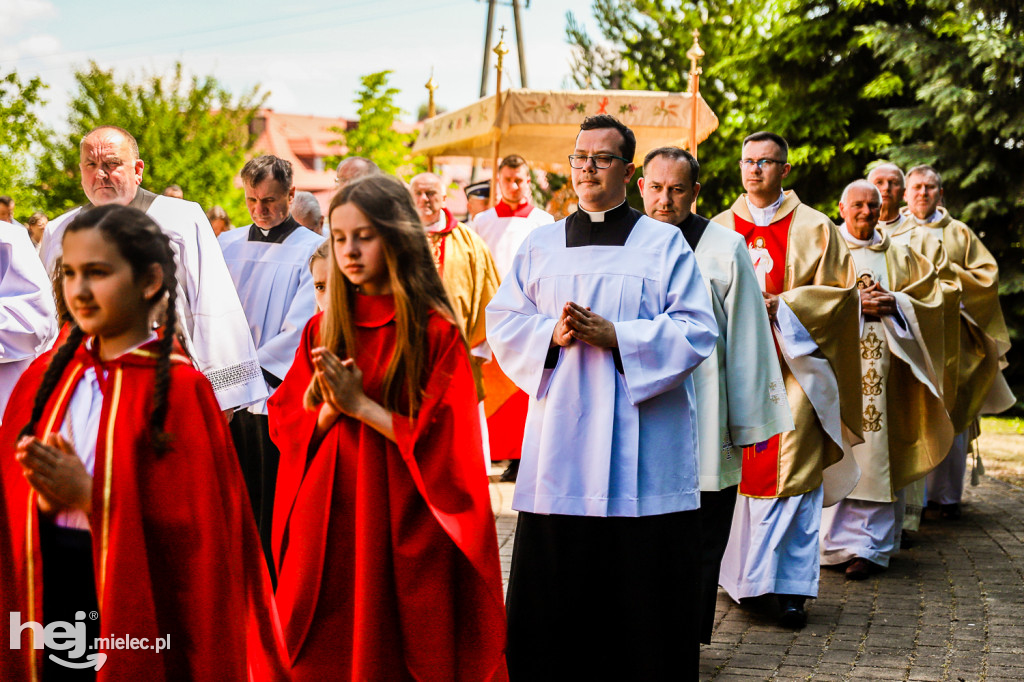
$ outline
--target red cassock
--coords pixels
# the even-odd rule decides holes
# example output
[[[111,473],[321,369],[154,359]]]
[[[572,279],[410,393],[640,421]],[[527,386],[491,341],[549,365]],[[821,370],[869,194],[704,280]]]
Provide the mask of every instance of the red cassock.
[[[183,680],[287,680],[283,640],[257,532],[227,426],[209,383],[178,350],[172,359],[165,430],[172,438],[169,449],[158,456],[149,443],[149,421],[154,385],[157,350],[155,341],[109,362],[102,362],[82,345],[58,381],[35,432],[40,439],[59,429],[76,385],[87,368],[95,367],[103,395],[93,479],[93,508],[90,519],[101,637],[170,638],[167,650],[107,650],[108,658],[97,674],[97,680],[144,680],[148,682]],[[3,607],[21,611],[23,621],[42,621],[42,564],[35,496],[14,457],[19,430],[28,422],[33,401],[52,352],[38,358],[17,383],[0,428],[0,460],[12,548],[11,558],[4,557],[5,570],[15,569],[17,590],[3,588]],[[27,631],[22,649],[7,659],[0,657],[0,680],[36,679],[41,670],[42,652],[30,657]]]
[[[277,596],[295,680],[504,680],[505,620],[495,526],[484,467],[476,392],[466,347],[456,326],[434,313],[429,314],[424,375],[425,396],[415,418],[394,417],[395,444],[362,422],[342,416],[328,432],[314,453],[309,451],[318,413],[303,409],[303,395],[313,375],[311,351],[319,345],[320,314],[310,320],[290,371],[269,402],[271,436],[281,452],[275,504],[272,545],[279,572]],[[367,395],[380,403],[385,370],[396,346],[393,297],[355,295],[356,359]]]

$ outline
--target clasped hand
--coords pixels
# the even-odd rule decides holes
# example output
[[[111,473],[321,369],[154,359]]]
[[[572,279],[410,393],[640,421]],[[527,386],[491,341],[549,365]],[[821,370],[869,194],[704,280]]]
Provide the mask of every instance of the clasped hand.
[[[876,281],[868,286],[860,289],[860,295],[862,314],[866,316],[880,317],[887,315],[894,315],[897,311],[896,301],[894,296],[882,288]]]
[[[368,399],[363,388],[363,374],[352,358],[341,360],[331,351],[323,347],[313,349],[314,378],[325,403],[341,414],[356,418]]]
[[[584,307],[572,302],[567,302],[564,307],[554,330],[552,338],[552,344],[564,347],[570,345],[575,338],[596,347],[609,348],[617,347],[617,338],[613,323],[591,311],[589,307]]]
[[[82,461],[76,453],[72,445],[59,434],[49,434],[44,442],[32,436],[24,436],[17,442],[16,459],[22,467],[25,478],[38,495],[38,507],[45,516],[51,516],[61,511],[78,510],[91,514],[93,479],[88,473]]]

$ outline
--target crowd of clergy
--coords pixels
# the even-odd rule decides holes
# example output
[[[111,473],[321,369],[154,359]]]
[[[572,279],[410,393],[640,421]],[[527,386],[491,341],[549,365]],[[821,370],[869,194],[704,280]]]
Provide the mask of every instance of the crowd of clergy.
[[[129,130],[102,125],[80,141],[83,204],[32,234],[22,226],[0,221],[0,411],[30,366],[45,366],[73,323],[60,296],[65,231],[97,207],[116,204],[143,211],[168,238],[176,268],[164,305],[174,308],[180,352],[212,387],[214,417],[227,423],[246,519],[259,541],[231,545],[260,559],[242,570],[249,603],[269,584],[269,626],[243,629],[238,679],[442,680],[697,679],[701,643],[711,642],[719,586],[744,607],[773,610],[782,628],[804,628],[823,567],[859,581],[884,571],[922,523],[958,519],[979,418],[1015,404],[1003,375],[1010,338],[998,303],[998,264],[975,232],[945,209],[941,169],[877,162],[837,197],[839,225],[784,187],[791,170],[787,140],[771,132],[752,133],[743,142],[737,165],[745,191],[729,209],[710,219],[696,213],[701,165],[687,150],[662,146],[638,158],[633,131],[611,116],[585,118],[575,139],[564,140],[579,210],[558,219],[534,205],[529,161],[511,153],[496,168],[493,205],[461,221],[447,206],[448,185],[434,172],[413,176],[397,200],[389,179],[368,158],[348,157],[337,169],[338,191],[327,214],[295,190],[290,162],[271,156],[254,157],[240,172],[251,225],[217,231],[198,203],[141,188],[146,163]],[[199,571],[186,539],[208,522],[160,498],[124,503],[102,459],[115,419],[100,415],[113,390],[100,367],[95,406],[68,392],[64,431],[56,411],[46,429],[90,434],[95,447],[78,451],[89,476],[105,476],[91,515],[71,511],[37,523],[59,526],[57,535],[33,526],[36,498],[17,447],[30,392],[7,407],[0,437],[0,617],[0,679],[121,679],[144,670],[156,679],[227,679],[201,661],[210,653],[184,623],[160,618],[165,603],[181,596],[153,580],[151,601],[105,599],[102,585],[134,578],[107,561],[109,547],[124,551],[128,509],[153,508],[169,518],[133,552],[175,536],[177,571]],[[64,554],[37,544],[81,535],[96,569],[100,634],[129,634],[138,621],[109,614],[151,610],[160,628],[175,634],[168,652],[109,659],[73,669],[53,665],[43,653],[69,653],[51,641],[11,652],[32,613],[43,625],[76,618],[42,600],[56,591],[46,567]],[[369,395],[392,380],[392,354],[408,353],[405,338],[426,339],[423,403],[409,395],[409,415],[362,431],[326,431],[313,407],[333,399],[307,390],[322,374],[352,374]],[[361,286],[375,234],[386,235],[408,202],[424,238],[409,249],[432,256],[430,280],[394,244],[385,249],[392,281],[430,288],[435,268],[444,292],[435,308],[455,327],[455,346],[429,321],[403,312],[408,292],[379,296]],[[505,600],[487,487],[491,462],[506,466],[500,480],[516,482],[512,506],[519,514]],[[323,354],[321,333],[351,352],[337,367]],[[629,206],[625,194],[635,174],[644,206]],[[485,185],[468,190],[472,199],[489,198]],[[179,485],[203,485],[193,471]]]

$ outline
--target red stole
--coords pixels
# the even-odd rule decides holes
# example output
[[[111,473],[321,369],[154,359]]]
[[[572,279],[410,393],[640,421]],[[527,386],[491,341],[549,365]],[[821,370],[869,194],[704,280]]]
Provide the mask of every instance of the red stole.
[[[105,363],[81,346],[58,381],[36,430],[37,438],[58,430],[77,384],[87,368],[95,367],[103,395],[93,480],[93,510],[90,520],[102,637],[170,638],[170,648],[158,653],[152,649],[112,649],[96,680],[139,679],[156,682],[166,680],[285,679],[281,632],[252,514],[228,430],[209,383],[182,354],[173,355],[165,430],[173,437],[169,449],[158,456],[149,443],[149,422],[157,358],[155,342]],[[42,622],[42,564],[35,494],[24,480],[14,454],[19,431],[27,423],[37,389],[52,353],[40,356],[18,382],[0,430],[0,467],[6,488],[15,564],[22,572],[17,599],[23,620]],[[22,664],[32,668],[28,679],[39,679],[43,653],[29,657],[28,633],[23,635]],[[8,671],[0,669],[0,678],[9,679]]]
[[[789,229],[795,212],[791,211],[781,219],[766,226],[758,226],[734,214],[735,230],[743,237],[755,266],[755,271],[764,271],[764,291],[777,295],[784,291]],[[780,435],[774,435],[767,441],[744,447],[740,488],[739,493],[753,497],[772,497],[776,496],[779,474]]]
[[[437,679],[486,680],[504,678],[505,623],[496,535],[482,455],[476,391],[464,342],[454,324],[431,312],[428,322],[424,401],[414,418],[394,416],[395,444],[358,420],[340,416],[313,453],[308,449],[319,411],[306,411],[301,400],[313,374],[310,352],[319,345],[320,313],[309,321],[290,371],[269,402],[271,436],[281,452],[275,506],[272,544],[279,571],[277,596],[295,679]],[[396,343],[392,296],[355,296],[356,348],[353,354],[368,396],[380,402],[384,375]]]
[[[533,205],[526,200],[514,209],[502,200],[495,205],[495,210],[498,217],[503,218],[510,218],[514,217],[527,218],[534,209]]]
[[[437,267],[439,274],[443,275],[445,255],[445,248],[447,240],[447,236],[454,230],[458,222],[447,208],[442,208],[442,214],[444,218],[444,225],[440,230],[427,232],[428,240],[430,244],[435,265]]]

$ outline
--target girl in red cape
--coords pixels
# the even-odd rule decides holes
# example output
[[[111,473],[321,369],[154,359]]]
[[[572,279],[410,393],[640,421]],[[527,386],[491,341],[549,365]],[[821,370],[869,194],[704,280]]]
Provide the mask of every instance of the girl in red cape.
[[[12,580],[1,585],[3,607],[19,613],[17,623],[4,612],[0,643],[7,649],[12,633],[19,644],[0,655],[0,679],[9,680],[287,680],[282,635],[256,530],[227,427],[210,386],[176,344],[175,267],[169,240],[152,220],[134,208],[110,205],[83,212],[70,223],[63,237],[62,302],[73,319],[61,348],[38,357],[17,383],[0,428],[0,471],[6,502],[0,521],[5,517],[12,552],[0,558]],[[158,311],[163,317],[163,337],[152,331],[152,319]]]
[[[281,451],[271,543],[279,574],[277,594],[294,680],[444,680],[473,681],[505,679],[505,623],[496,535],[483,459],[477,398],[468,353],[432,259],[427,240],[407,189],[395,177],[373,176],[348,185],[333,198],[329,211],[332,243],[326,311],[311,318],[290,371],[269,402],[271,436]]]

